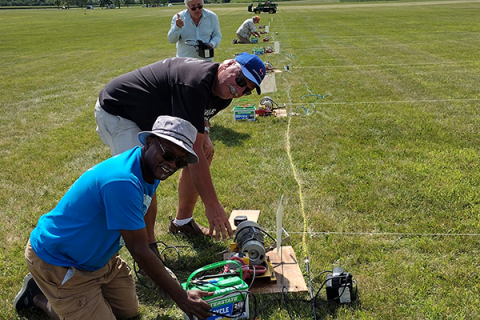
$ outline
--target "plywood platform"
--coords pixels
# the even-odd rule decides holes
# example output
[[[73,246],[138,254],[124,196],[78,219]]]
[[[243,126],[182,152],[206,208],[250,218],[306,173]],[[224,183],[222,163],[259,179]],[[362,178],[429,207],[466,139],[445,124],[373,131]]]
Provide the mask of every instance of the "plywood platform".
[[[291,246],[281,246],[281,254],[277,254],[277,250],[275,249],[266,254],[269,258],[274,269],[276,278],[276,283],[272,283],[269,278],[256,278],[250,290],[254,293],[281,293],[284,286],[286,286],[289,292],[307,292],[308,290],[293,249]],[[260,214],[260,210],[232,210],[229,220],[233,231],[235,231],[234,220],[235,216],[247,216],[247,219],[251,221],[257,222]],[[224,260],[228,259],[230,252],[224,254]],[[251,285],[251,279],[246,279],[247,284]]]
[[[284,286],[288,288],[288,292],[307,292],[308,290],[293,249],[291,246],[281,246],[282,251],[280,256],[275,249],[267,253],[267,255],[270,259],[275,271],[277,280],[276,283],[271,283],[266,279],[255,279],[253,286],[249,289],[254,293],[281,293]],[[251,279],[247,279],[247,284],[250,284]],[[282,261],[281,254],[283,257],[283,263]]]
[[[275,116],[278,117],[287,117],[287,111],[284,109],[276,109],[278,110],[274,110]]]
[[[232,228],[232,232],[236,230],[236,226],[234,226],[234,218],[238,216],[246,216],[249,221],[257,222],[260,214],[260,210],[233,210],[231,213],[229,220],[230,224]]]

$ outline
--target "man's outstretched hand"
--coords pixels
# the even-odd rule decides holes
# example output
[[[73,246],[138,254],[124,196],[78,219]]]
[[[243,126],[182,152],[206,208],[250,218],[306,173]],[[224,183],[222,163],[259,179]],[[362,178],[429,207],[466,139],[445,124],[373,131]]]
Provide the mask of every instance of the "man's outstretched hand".
[[[217,241],[220,239],[220,233],[222,236],[222,240],[225,241],[227,240],[227,234],[229,239],[233,238],[233,234],[231,226],[227,216],[223,208],[220,204],[214,208],[206,208],[205,212],[209,222],[210,226],[210,236],[214,236]]]
[[[181,18],[179,14],[177,13],[176,23],[177,27],[182,28],[184,26],[184,22]]]

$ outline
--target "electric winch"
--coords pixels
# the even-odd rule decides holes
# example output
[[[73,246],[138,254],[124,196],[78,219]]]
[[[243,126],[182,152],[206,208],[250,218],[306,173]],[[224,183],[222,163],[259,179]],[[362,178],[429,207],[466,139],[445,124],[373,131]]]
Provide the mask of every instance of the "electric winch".
[[[264,237],[259,225],[252,221],[246,220],[239,224],[237,228],[235,240],[237,245],[241,252],[248,253],[250,264],[255,265],[259,265],[263,263],[265,258]]]
[[[230,255],[227,259],[237,261],[241,264],[241,268],[243,272],[243,279],[254,278],[269,278],[271,282],[276,282],[276,278],[274,270],[269,258],[266,254],[268,251],[273,249],[273,245],[265,249],[264,235],[268,235],[256,222],[247,220],[245,216],[240,216],[235,218],[234,223],[237,227],[234,240],[235,242],[230,245]],[[226,265],[225,272],[234,272],[236,267],[235,265]]]
[[[255,112],[257,115],[264,116],[268,116],[273,114],[275,110],[281,108],[285,108],[285,105],[281,106],[278,105],[271,97],[267,96],[266,96],[261,99],[260,104],[258,108]]]

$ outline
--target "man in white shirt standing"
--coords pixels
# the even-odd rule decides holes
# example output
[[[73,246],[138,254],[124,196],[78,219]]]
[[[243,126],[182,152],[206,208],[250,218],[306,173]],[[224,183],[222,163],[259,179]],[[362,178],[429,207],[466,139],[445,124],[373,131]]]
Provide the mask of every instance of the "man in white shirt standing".
[[[203,0],[184,0],[187,9],[180,12],[174,15],[171,22],[171,27],[168,33],[168,39],[170,43],[176,43],[177,51],[177,57],[190,57],[213,61],[212,57],[204,58],[199,55],[192,43],[186,44],[186,40],[200,41],[212,48],[217,48],[222,38],[218,16],[213,12],[203,8],[204,4]]]

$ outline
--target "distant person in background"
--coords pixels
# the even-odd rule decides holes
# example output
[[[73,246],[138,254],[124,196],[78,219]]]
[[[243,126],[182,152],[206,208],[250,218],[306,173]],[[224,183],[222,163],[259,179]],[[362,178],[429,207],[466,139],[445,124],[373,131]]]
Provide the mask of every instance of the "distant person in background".
[[[255,16],[253,17],[248,19],[244,21],[240,27],[238,28],[236,32],[238,39],[239,40],[235,39],[232,40],[232,44],[234,44],[251,43],[250,38],[252,34],[257,37],[260,37],[260,35],[256,30],[256,28],[254,24],[258,24],[260,20],[260,16]]]
[[[204,3],[203,0],[184,0],[187,9],[180,12],[174,15],[171,22],[171,27],[168,33],[168,39],[170,43],[176,43],[177,51],[177,57],[192,57],[212,61],[212,58],[203,58],[199,56],[193,45],[187,44],[184,42],[187,40],[199,40],[213,48],[217,48],[222,39],[222,35],[220,29],[219,20],[216,14],[209,10],[203,8]]]

